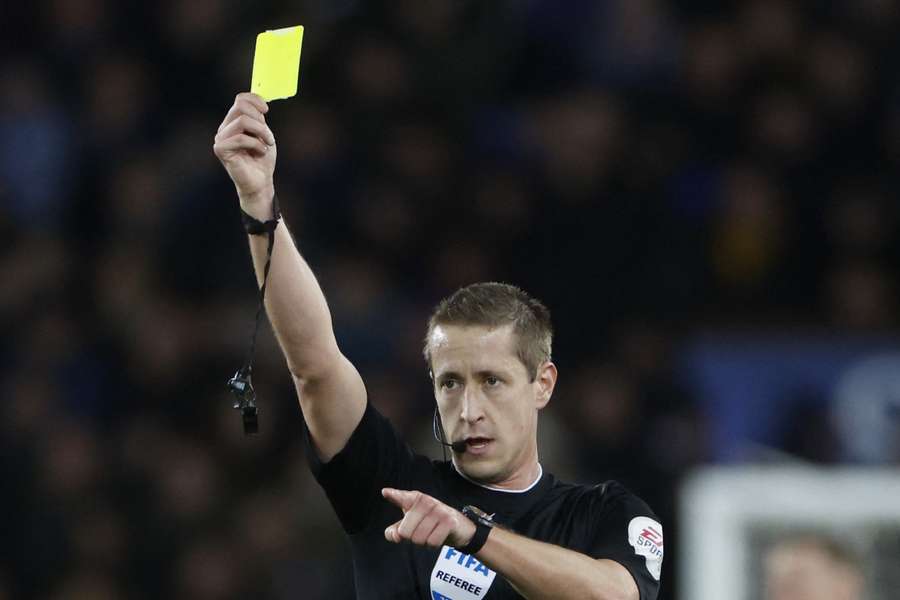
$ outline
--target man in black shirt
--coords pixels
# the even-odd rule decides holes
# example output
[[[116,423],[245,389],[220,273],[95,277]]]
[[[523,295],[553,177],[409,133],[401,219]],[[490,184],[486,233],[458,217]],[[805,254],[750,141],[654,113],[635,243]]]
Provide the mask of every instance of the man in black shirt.
[[[550,400],[558,375],[552,360],[550,315],[542,304],[513,286],[493,283],[468,285],[440,303],[429,322],[424,350],[437,398],[437,428],[452,449],[452,461],[433,461],[415,454],[369,402],[360,374],[338,349],[325,298],[283,223],[274,228],[274,245],[265,306],[294,380],[305,421],[309,460],[351,541],[358,597],[468,600],[518,598],[653,600],[657,597],[663,552],[662,528],[646,504],[614,481],[588,487],[561,483],[544,471],[537,458],[537,414]],[[275,139],[264,120],[268,107],[257,95],[239,94],[216,134],[214,150],[235,184],[246,219],[264,222],[273,219]],[[250,235],[250,245],[258,281],[262,283],[267,250],[265,236]]]

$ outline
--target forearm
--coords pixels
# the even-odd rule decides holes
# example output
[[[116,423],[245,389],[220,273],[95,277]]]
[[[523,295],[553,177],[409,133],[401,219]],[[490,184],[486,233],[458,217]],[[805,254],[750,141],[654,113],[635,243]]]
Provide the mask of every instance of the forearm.
[[[282,221],[275,229],[275,239],[265,297],[266,312],[292,374],[302,380],[330,367],[340,356],[332,327],[331,316],[323,293],[312,271],[297,249],[286,223]],[[258,286],[262,285],[267,253],[267,235],[250,235],[248,239]],[[257,205],[245,208],[249,214],[260,220],[271,219],[271,203],[267,202],[261,208]]]
[[[496,527],[490,534],[484,546],[476,555],[479,560],[506,578],[520,594],[529,600],[583,600],[587,599],[610,600],[638,600],[636,584],[626,569],[614,561],[598,560],[571,550],[527,538]]]

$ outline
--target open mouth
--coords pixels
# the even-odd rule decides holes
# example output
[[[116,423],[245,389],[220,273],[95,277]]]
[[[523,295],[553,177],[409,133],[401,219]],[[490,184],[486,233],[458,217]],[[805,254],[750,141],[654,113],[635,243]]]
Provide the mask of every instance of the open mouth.
[[[485,437],[471,437],[465,439],[466,451],[473,454],[480,454],[486,451],[493,440]]]

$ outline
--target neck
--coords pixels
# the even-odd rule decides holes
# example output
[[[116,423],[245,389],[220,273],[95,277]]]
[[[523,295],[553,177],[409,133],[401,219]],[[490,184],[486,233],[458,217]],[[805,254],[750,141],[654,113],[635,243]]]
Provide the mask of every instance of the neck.
[[[500,482],[484,482],[473,479],[466,475],[456,464],[455,459],[452,464],[459,475],[471,483],[490,490],[514,493],[519,493],[528,491],[536,485],[542,476],[543,472],[540,464],[536,459],[524,468],[519,470],[510,477]]]

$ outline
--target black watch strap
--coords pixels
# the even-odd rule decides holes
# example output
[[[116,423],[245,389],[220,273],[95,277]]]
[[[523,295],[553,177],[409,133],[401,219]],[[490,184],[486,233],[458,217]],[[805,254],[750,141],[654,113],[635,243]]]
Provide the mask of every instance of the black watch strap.
[[[464,546],[458,547],[454,548],[464,554],[473,555],[482,549],[494,525],[490,518],[482,511],[472,506],[467,506],[463,508],[462,513],[474,523],[476,528],[475,532],[469,543]]]
[[[241,217],[244,228],[247,233],[251,235],[260,235],[269,233],[274,231],[278,223],[281,219],[281,215],[277,195],[273,197],[273,219],[264,222],[257,219],[248,214],[241,207]]]

